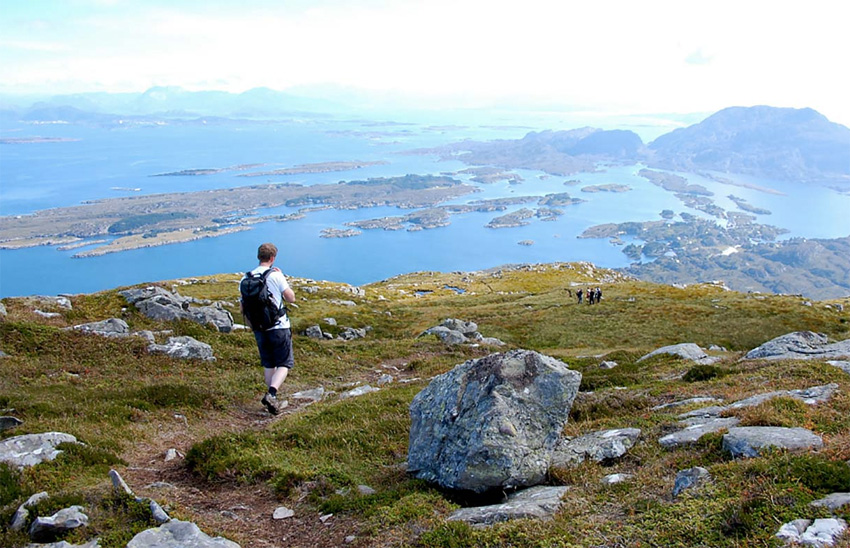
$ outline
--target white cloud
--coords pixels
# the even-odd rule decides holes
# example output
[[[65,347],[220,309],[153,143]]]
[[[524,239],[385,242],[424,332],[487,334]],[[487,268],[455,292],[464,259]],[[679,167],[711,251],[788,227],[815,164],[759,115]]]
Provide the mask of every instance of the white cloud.
[[[843,5],[836,0],[802,4],[785,0],[740,2],[729,0],[683,2],[670,0],[584,2],[537,0],[518,2],[470,0],[431,0],[358,3],[317,1],[291,9],[285,4],[258,7],[212,2],[196,8],[156,8],[136,3],[124,3],[69,19],[64,27],[54,19],[40,31],[33,26],[26,37],[11,32],[0,46],[5,61],[3,84],[36,87],[47,82],[97,82],[106,87],[132,86],[141,90],[153,84],[193,85],[215,81],[234,92],[258,86],[277,88],[324,83],[429,95],[493,98],[522,96],[567,104],[646,111],[709,111],[732,105],[810,106],[850,122],[843,54],[850,50],[850,35],[843,27]],[[14,55],[28,43],[34,51],[56,54],[46,60]]]

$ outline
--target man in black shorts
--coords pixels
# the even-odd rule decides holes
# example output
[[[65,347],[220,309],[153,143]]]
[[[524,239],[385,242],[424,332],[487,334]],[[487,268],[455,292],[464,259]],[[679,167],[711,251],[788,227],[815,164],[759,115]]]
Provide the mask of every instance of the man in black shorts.
[[[288,401],[276,398],[278,390],[285,380],[290,369],[294,364],[289,316],[283,314],[273,326],[264,330],[254,330],[265,380],[268,390],[261,402],[271,414],[276,415],[288,405]],[[266,287],[274,304],[280,307],[284,302],[295,303],[295,295],[281,271],[273,266],[277,253],[276,245],[264,242],[258,249],[259,266],[251,272],[256,274],[271,270],[266,279]]]

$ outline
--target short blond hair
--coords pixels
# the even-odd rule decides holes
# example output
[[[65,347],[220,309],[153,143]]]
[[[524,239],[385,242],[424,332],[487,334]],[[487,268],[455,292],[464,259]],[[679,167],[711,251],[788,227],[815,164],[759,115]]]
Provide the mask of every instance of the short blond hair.
[[[267,262],[272,259],[276,257],[278,250],[274,244],[270,243],[264,243],[259,246],[257,254],[257,258],[262,262]]]

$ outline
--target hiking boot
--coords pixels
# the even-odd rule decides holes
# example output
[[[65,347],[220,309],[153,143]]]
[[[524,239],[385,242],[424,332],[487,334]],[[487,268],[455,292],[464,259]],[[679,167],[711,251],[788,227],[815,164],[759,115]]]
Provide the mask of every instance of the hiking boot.
[[[288,406],[288,400],[280,400],[275,397],[267,392],[262,398],[261,402],[272,415],[276,415],[280,413],[280,411]]]

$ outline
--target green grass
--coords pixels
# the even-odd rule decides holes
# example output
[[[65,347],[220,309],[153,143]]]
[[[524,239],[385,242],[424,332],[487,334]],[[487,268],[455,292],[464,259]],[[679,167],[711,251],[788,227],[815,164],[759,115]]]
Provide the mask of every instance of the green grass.
[[[598,284],[587,265],[541,265],[525,269],[476,274],[415,273],[366,286],[366,298],[353,297],[337,283],[292,279],[300,305],[292,311],[296,365],[284,386],[284,394],[321,386],[341,393],[349,382],[375,380],[382,372],[420,379],[409,384],[393,384],[376,393],[348,400],[333,397],[276,420],[268,427],[191,431],[198,439],[184,460],[201,488],[214,482],[235,489],[266,489],[284,504],[305,504],[317,513],[332,513],[357,524],[360,538],[371,545],[439,547],[506,546],[768,546],[782,521],[815,515],[807,503],[834,490],[850,490],[846,461],[850,456],[850,380],[841,370],[818,361],[740,362],[741,353],[790,330],[814,330],[841,341],[850,335],[847,317],[819,306],[803,307],[796,297],[743,295],[704,285],[680,289],[632,281]],[[0,546],[23,546],[27,537],[6,529],[14,509],[32,493],[47,489],[52,497],[36,509],[42,514],[71,501],[81,501],[92,513],[91,531],[101,536],[101,546],[121,546],[149,524],[146,509],[112,494],[106,475],[110,468],[122,468],[139,443],[149,442],[182,415],[188,425],[226,423],[243,408],[255,409],[263,386],[253,335],[243,332],[224,334],[185,321],[162,325],[143,317],[113,291],[72,297],[73,310],[54,309],[63,316],[48,321],[34,315],[27,300],[5,300],[9,315],[0,325],[0,347],[10,356],[0,360],[0,408],[11,409],[25,424],[1,436],[53,430],[71,433],[87,445],[68,445],[57,460],[19,472],[0,465]],[[480,530],[444,519],[457,505],[447,495],[405,474],[410,401],[431,377],[493,350],[480,347],[447,347],[435,337],[418,335],[447,317],[476,321],[482,334],[502,339],[509,348],[528,348],[556,357],[583,374],[581,393],[575,400],[565,432],[572,436],[607,428],[640,427],[643,435],[626,457],[610,466],[586,464],[574,469],[553,471],[551,482],[570,486],[561,512],[550,522],[519,521]],[[664,450],[655,441],[673,428],[676,414],[689,409],[651,411],[656,404],[708,394],[729,401],[773,390],[801,388],[836,381],[840,389],[829,403],[811,407],[784,397],[736,413],[746,425],[804,426],[825,435],[825,448],[814,456],[773,453],[758,459],[734,462],[720,450],[722,434],[709,435],[690,448]],[[190,335],[213,346],[216,362],[186,362],[148,353],[143,339],[108,339],[61,329],[67,326],[113,317],[125,318],[133,330],[172,330],[174,335]],[[656,347],[683,342],[723,346],[733,351],[712,368],[699,367],[667,355],[637,362]],[[227,274],[176,287],[183,295],[236,303],[238,275]],[[373,327],[365,339],[347,342],[311,340],[296,334],[328,317],[336,318],[339,327]],[[716,479],[705,488],[671,499],[675,471],[694,466],[706,466]],[[601,305],[578,305],[564,290],[572,284],[602,285],[605,297]],[[606,488],[598,480],[615,471],[635,474],[630,482]],[[377,493],[361,496],[356,486],[369,484]],[[357,301],[356,307],[334,305],[332,299]],[[617,368],[600,369],[602,360],[617,361]],[[315,295],[299,290],[308,284],[320,287]],[[85,534],[77,532],[66,540],[83,542]],[[466,289],[461,296],[446,285]],[[416,290],[433,291],[417,298]]]

